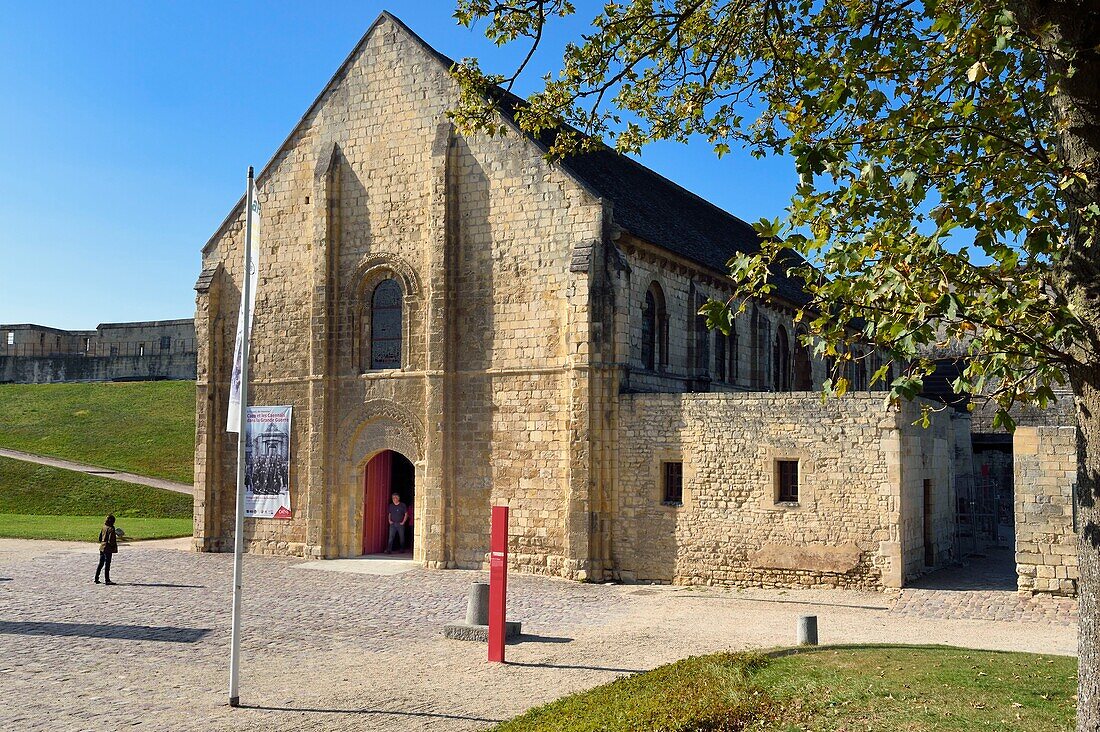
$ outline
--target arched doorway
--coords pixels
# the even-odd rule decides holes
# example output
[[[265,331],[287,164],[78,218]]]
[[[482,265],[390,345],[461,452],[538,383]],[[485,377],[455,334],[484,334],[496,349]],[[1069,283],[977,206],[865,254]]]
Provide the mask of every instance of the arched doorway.
[[[413,544],[413,511],[415,495],[415,470],[413,465],[403,454],[390,450],[382,450],[367,463],[364,473],[363,554],[376,554],[386,551],[389,531],[388,510],[392,494],[397,493],[408,509],[408,519],[404,533],[404,543],[399,552],[411,555]]]

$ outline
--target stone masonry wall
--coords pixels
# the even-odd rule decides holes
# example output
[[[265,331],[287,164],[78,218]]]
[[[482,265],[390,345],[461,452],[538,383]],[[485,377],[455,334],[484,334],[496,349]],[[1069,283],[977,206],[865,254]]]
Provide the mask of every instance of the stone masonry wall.
[[[785,312],[758,302],[736,318],[729,343],[736,351],[728,357],[725,378],[718,378],[716,331],[707,335],[706,370],[696,368],[696,322],[699,305],[709,298],[724,300],[731,296],[729,288],[716,286],[714,276],[684,261],[674,261],[669,257],[635,243],[626,247],[625,259],[630,268],[619,279],[617,296],[622,304],[618,351],[630,368],[625,387],[630,391],[680,392],[689,390],[686,386],[703,378],[711,391],[746,390],[775,391],[771,361],[775,340],[781,326],[786,332],[792,372],[800,344],[797,340],[793,311]],[[642,317],[646,294],[655,282],[664,296],[668,326],[667,363],[652,370],[646,369],[642,357]],[[825,362],[808,357],[814,386],[825,380]],[[755,307],[762,322],[763,344],[752,330],[752,312]]]
[[[1042,592],[1063,595],[1076,595],[1078,578],[1077,539],[1073,524],[1073,493],[1077,475],[1076,429],[1072,427],[1017,427],[1013,435],[1016,541],[1016,556],[1019,591],[1031,593]]]
[[[638,394],[622,396],[619,417],[619,452],[614,525],[614,561],[619,576],[625,580],[748,586],[838,586],[868,588],[899,586],[914,576],[904,557],[923,548],[905,527],[914,519],[910,492],[935,473],[914,456],[920,439],[943,440],[950,434],[951,422],[936,415],[933,435],[920,436],[912,431],[913,409],[887,410],[878,395],[853,395],[823,403],[817,394]],[[799,461],[799,501],[795,505],[777,502],[776,460]],[[684,498],[681,506],[662,504],[662,463],[670,461],[683,462]],[[951,483],[937,481],[937,522],[950,522]],[[939,552],[937,562],[947,561],[949,553]],[[941,534],[951,535],[951,527],[940,527]]]
[[[251,370],[252,404],[292,404],[295,408],[292,434],[291,521],[251,520],[245,526],[251,551],[330,557],[361,555],[364,516],[363,473],[367,461],[383,449],[399,451],[415,466],[414,557],[433,567],[482,567],[487,554],[489,507],[510,500],[515,535],[510,555],[514,565],[533,571],[585,578],[585,550],[574,527],[586,526],[587,454],[588,272],[570,269],[573,250],[602,237],[603,206],[558,169],[546,164],[538,147],[520,135],[460,137],[445,116],[458,94],[445,65],[398,23],[383,16],[368,34],[257,181],[263,219]],[[222,269],[197,299],[200,423],[196,448],[196,478],[205,488],[196,497],[196,546],[212,550],[226,549],[231,539],[235,443],[224,434],[225,401],[241,282],[243,218],[239,207],[203,251],[204,273]],[[370,369],[370,296],[383,279],[396,279],[403,293],[401,367],[383,370]]]

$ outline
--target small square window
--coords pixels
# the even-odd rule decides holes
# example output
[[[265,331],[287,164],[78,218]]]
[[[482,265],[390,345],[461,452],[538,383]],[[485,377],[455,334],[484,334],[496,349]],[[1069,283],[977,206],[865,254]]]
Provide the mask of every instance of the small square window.
[[[169,350],[171,346],[171,336],[162,336],[160,339],[160,350]]]
[[[797,503],[799,499],[798,484],[798,460],[778,460],[777,465],[777,503]]]
[[[682,505],[683,501],[683,467],[682,462],[665,462],[663,465],[663,503],[670,505]]]

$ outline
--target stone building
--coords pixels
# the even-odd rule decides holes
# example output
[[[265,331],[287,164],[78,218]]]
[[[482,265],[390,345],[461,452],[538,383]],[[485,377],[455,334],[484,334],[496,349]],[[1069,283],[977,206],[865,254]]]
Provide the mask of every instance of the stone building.
[[[196,348],[193,319],[102,323],[93,330],[65,330],[30,324],[0,324],[0,383],[48,383],[52,382],[167,379],[190,380],[195,378]]]
[[[793,313],[806,294],[781,275],[773,303],[750,303],[729,338],[709,331],[695,312],[707,297],[728,297],[727,259],[759,245],[751,227],[636,162],[607,150],[548,164],[543,145],[511,128],[501,137],[458,135],[447,116],[459,92],[447,69],[453,64],[389,14],[381,15],[256,179],[263,219],[250,377],[252,405],[293,405],[290,520],[250,519],[244,524],[249,551],[321,558],[354,556],[379,550],[372,530],[380,492],[399,491],[413,506],[413,558],[437,569],[485,566],[491,504],[511,504],[511,562],[523,570],[577,579],[780,585],[896,586],[956,558],[954,462],[970,431],[964,415],[937,414],[930,429],[913,428],[917,405],[892,410],[867,385],[872,353],[849,373],[858,394],[824,404],[815,392],[827,369],[799,344]],[[243,261],[243,200],[205,244],[197,290],[198,373],[195,548],[222,552],[232,546],[236,439],[224,430]]]

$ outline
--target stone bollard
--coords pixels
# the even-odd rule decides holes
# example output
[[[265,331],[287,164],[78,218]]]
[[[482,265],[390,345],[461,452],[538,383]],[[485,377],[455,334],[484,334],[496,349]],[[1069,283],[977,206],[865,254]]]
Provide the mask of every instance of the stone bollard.
[[[488,642],[489,588],[489,583],[472,583],[468,598],[465,622],[459,623],[449,623],[444,626],[444,636],[451,639],[471,641]],[[505,624],[505,638],[515,638],[522,634],[521,622],[508,620]]]
[[[488,625],[489,603],[489,583],[475,583],[471,585],[465,621],[467,625]]]
[[[798,645],[818,645],[818,631],[817,616],[813,615],[801,615],[798,620],[797,639]]]

